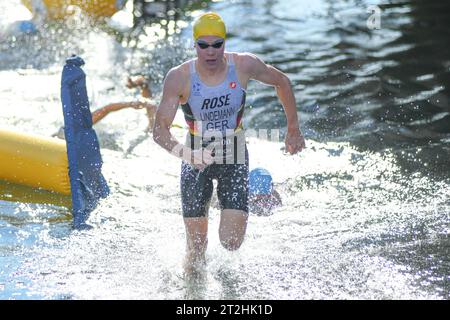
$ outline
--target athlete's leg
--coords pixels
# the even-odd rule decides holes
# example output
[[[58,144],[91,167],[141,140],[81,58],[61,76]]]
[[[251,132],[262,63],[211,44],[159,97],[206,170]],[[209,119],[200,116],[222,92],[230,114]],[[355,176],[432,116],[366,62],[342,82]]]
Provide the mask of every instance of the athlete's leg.
[[[244,164],[223,165],[223,171],[218,179],[217,193],[221,209],[221,217],[219,229],[219,237],[222,244],[227,250],[237,250],[242,244],[246,232],[248,217],[248,162]]]
[[[184,222],[186,231],[186,255],[184,265],[186,273],[190,274],[197,269],[202,266],[205,262],[205,254],[207,246],[208,238],[207,240],[208,226],[208,217],[193,217],[191,218],[184,218]]]
[[[183,162],[181,172],[181,188],[182,208],[186,234],[186,255],[184,265],[186,273],[191,274],[201,266],[205,261],[205,253],[207,245],[208,219],[208,215],[209,203],[212,195],[213,185],[212,180],[208,177],[207,170],[200,172],[192,167],[191,165]]]
[[[241,210],[231,209],[222,210],[219,228],[219,237],[222,244],[225,248],[231,251],[236,250],[240,247],[244,239],[246,231],[247,226],[248,216],[247,212]]]

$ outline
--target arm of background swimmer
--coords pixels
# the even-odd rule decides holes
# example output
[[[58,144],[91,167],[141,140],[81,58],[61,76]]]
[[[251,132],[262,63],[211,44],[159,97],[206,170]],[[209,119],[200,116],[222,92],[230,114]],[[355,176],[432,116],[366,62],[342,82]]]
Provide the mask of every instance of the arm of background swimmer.
[[[145,84],[145,85],[141,87],[141,96],[145,98],[149,98],[148,99],[152,98],[152,94],[148,86],[148,84]]]
[[[123,102],[125,103],[113,103],[105,106],[97,110],[92,113],[92,119],[93,125],[102,119],[111,112],[119,110],[130,107],[132,107],[133,106],[129,103]]]
[[[151,114],[152,115],[151,111],[148,110],[156,107],[150,103],[137,101],[135,102],[122,102],[109,104],[97,110],[92,113],[92,120],[93,124],[97,123],[105,117],[111,112],[116,111],[127,108],[131,108],[138,109],[147,108],[147,112]],[[149,119],[150,121],[150,116]]]
[[[280,194],[274,189],[273,188],[272,195],[274,199],[274,205],[279,206],[283,205],[282,204],[282,202]]]
[[[148,104],[150,105],[146,107],[146,114],[148,121],[148,130],[153,130],[154,125],[155,121],[155,116],[157,106],[153,105]]]
[[[164,82],[162,98],[158,108],[157,108],[153,130],[153,140],[172,154],[182,159],[186,156],[190,157],[190,149],[179,143],[172,135],[170,131],[171,126],[175,117],[180,100],[181,92],[181,87],[180,78],[182,78],[180,69],[174,68],[169,71]]]

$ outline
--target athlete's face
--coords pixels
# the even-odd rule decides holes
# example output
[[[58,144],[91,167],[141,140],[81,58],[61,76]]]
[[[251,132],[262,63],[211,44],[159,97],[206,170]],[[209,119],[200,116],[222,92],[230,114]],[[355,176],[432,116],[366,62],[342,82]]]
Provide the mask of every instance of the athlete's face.
[[[213,69],[217,68],[222,61],[224,55],[225,41],[224,39],[216,36],[203,36],[198,38],[195,44],[196,49],[199,62],[203,65],[209,69]]]

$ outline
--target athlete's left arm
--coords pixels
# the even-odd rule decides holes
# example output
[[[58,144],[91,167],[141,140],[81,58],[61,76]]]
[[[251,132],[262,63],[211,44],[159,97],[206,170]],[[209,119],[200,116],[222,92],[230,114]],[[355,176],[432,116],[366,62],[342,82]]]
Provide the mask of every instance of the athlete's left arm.
[[[287,127],[288,131],[285,140],[286,148],[289,153],[294,154],[302,150],[305,146],[304,138],[300,130],[295,98],[289,78],[284,73],[272,66],[265,63],[255,55],[249,53],[241,55],[239,60],[243,71],[247,74],[250,79],[254,79],[268,85],[274,86],[285,111],[287,122]]]

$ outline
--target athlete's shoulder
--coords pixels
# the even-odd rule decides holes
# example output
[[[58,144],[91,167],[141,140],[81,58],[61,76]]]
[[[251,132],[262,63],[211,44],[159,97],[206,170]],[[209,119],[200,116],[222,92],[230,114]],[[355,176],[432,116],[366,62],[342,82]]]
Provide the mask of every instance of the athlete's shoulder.
[[[262,63],[263,63],[261,59],[259,57],[252,53],[246,52],[240,53],[232,52],[233,58],[237,67],[238,67],[240,71],[246,73],[251,74],[257,64]]]
[[[189,79],[189,64],[190,60],[183,63],[170,69],[167,73],[164,82],[164,90],[167,91],[175,92],[180,95],[184,92],[185,86]]]
[[[178,78],[180,81],[180,77],[182,79],[189,76],[189,65],[192,60],[189,60],[181,64],[170,69],[166,77],[169,78]]]
[[[233,54],[235,58],[236,59],[241,60],[245,60],[258,59],[257,55],[254,54],[249,52],[230,52],[230,54]]]

